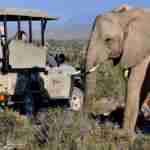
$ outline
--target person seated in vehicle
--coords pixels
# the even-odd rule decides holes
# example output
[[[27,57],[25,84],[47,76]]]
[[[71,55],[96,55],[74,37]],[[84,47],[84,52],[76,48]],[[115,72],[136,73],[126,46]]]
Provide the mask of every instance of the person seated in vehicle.
[[[27,33],[25,31],[21,30],[22,31],[18,31],[15,36],[16,41],[17,40],[21,40],[26,42],[27,40]]]
[[[66,58],[64,54],[62,53],[58,55],[57,60],[58,69],[63,72],[66,72],[68,74],[72,74],[76,73],[76,69],[71,65],[66,62]]]
[[[46,65],[52,68],[52,67],[56,67],[57,65],[57,63],[54,56],[52,54],[48,54],[47,56]]]
[[[25,31],[21,30],[22,31],[18,31],[12,38],[8,39],[8,44],[9,46],[11,42],[15,40],[20,40],[26,42],[27,42],[27,33]]]
[[[0,33],[1,41],[1,45],[4,45],[5,40],[4,27],[2,26],[0,26]]]

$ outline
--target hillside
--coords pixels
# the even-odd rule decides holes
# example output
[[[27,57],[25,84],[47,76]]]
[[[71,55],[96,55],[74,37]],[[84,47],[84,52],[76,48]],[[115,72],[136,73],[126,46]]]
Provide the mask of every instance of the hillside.
[[[48,40],[49,48],[49,53],[55,54],[64,53],[67,58],[69,63],[75,66],[78,65],[82,65],[84,63],[85,53],[87,45],[87,40],[78,40],[80,39],[72,40],[56,40],[50,39],[52,40]]]

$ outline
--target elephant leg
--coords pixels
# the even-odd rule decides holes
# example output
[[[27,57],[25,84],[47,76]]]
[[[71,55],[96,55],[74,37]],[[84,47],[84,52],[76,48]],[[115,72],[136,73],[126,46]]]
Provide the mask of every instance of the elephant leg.
[[[125,130],[130,131],[130,133],[134,133],[134,131],[136,124],[137,119],[139,110],[140,96],[142,85],[144,81],[147,70],[147,68],[149,64],[150,57],[146,59],[141,63],[135,67],[131,69],[131,73],[128,82],[127,95],[126,108],[125,106],[124,119],[123,126]]]
[[[87,75],[86,75],[85,94],[83,107],[83,111],[86,113],[88,113],[92,111],[92,110],[91,106],[92,108],[93,99],[96,95],[96,72],[93,72],[91,73]]]

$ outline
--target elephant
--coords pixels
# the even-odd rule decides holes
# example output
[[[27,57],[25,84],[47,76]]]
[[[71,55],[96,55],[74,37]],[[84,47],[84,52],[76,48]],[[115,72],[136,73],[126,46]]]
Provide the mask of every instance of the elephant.
[[[146,82],[149,67],[150,59],[150,11],[146,9],[138,8],[134,8],[124,11],[117,11],[115,10],[109,11],[97,16],[94,22],[88,44],[86,54],[86,60],[85,67],[87,72],[94,67],[98,65],[101,66],[101,63],[105,61],[113,61],[115,65],[121,64],[125,70],[129,70],[129,76],[127,82],[127,87],[125,99],[125,106],[123,122],[123,129],[124,129],[133,133],[135,132],[135,127],[137,122],[138,114],[140,106],[141,99],[145,98],[147,93],[150,89],[148,86],[148,82]],[[87,73],[85,79],[85,106],[84,104],[85,111],[89,111],[92,100],[95,94],[96,88],[96,71],[92,71],[94,72]]]

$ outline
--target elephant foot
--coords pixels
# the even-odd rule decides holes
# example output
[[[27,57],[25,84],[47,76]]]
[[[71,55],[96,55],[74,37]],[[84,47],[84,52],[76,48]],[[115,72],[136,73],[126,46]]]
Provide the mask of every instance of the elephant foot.
[[[125,105],[124,97],[122,96],[118,97],[114,97],[108,96],[110,97],[102,97],[99,99],[93,99],[93,101],[91,105],[92,109],[92,113],[93,112],[97,114],[104,114],[104,116],[106,116],[110,115],[110,114],[118,109],[122,109],[121,108],[123,109]]]
[[[122,128],[118,128],[120,129],[116,129],[117,136],[118,135],[120,135],[118,136],[127,140],[125,141],[127,141],[132,145],[138,136],[139,135],[134,132],[130,132],[129,130]]]
[[[135,132],[135,124],[132,123],[134,122],[129,121],[129,118],[126,122],[124,119],[123,126],[124,131],[130,134],[134,134]]]

